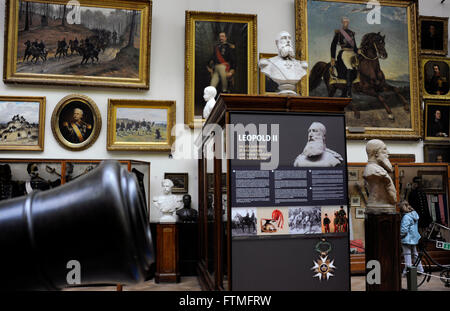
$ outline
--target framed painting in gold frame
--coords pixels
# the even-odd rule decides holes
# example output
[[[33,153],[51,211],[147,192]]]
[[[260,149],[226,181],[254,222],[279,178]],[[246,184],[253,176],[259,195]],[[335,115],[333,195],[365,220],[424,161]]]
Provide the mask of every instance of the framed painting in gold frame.
[[[419,33],[419,46],[421,54],[429,54],[446,56],[448,53],[448,17],[423,16],[419,16],[419,23],[418,27]]]
[[[165,152],[170,151],[173,142],[172,129],[176,121],[176,105],[175,101],[146,100],[109,99],[108,112],[107,149],[111,151],[124,150],[147,151]]]
[[[94,101],[88,96],[76,94],[72,94],[65,97],[58,103],[53,112],[51,122],[52,131],[57,142],[63,147],[72,151],[79,151],[87,149],[94,144],[98,137],[102,127],[102,120],[100,112]]]
[[[421,59],[421,84],[422,94],[423,98],[430,99],[450,99],[450,58],[438,57],[429,57],[423,56]]]
[[[113,0],[109,1],[97,0],[80,0],[76,1],[58,0],[6,0],[6,13],[4,71],[3,78],[5,83],[19,83],[57,85],[73,85],[149,89],[152,0]]]
[[[450,101],[427,100],[425,103],[425,110],[424,114],[425,122],[425,140],[429,141],[433,141],[450,142]]]
[[[347,137],[351,139],[368,139],[373,138],[418,140],[421,136],[421,120],[419,98],[417,29],[418,9],[416,0],[379,0],[381,14],[369,8],[366,0],[296,0],[296,57],[309,62],[308,76],[301,80],[300,93],[305,96],[332,97],[339,96],[352,97],[352,104],[346,108]],[[346,38],[349,32],[355,38],[349,37],[348,43]]]
[[[0,96],[0,151],[44,151],[45,116],[46,97],[32,97],[10,96]]]
[[[260,95],[271,94],[277,94],[278,85],[271,79],[262,73],[261,70],[257,70],[259,71],[259,93]],[[279,54],[273,53],[260,53],[259,55],[259,59],[266,59],[274,57],[278,55]]]
[[[205,104],[203,97],[204,88],[211,85],[216,87],[218,95],[222,93],[251,94],[257,94],[257,16],[248,14],[223,13],[213,12],[186,11],[185,16],[185,123],[192,128],[201,126],[204,121],[202,117]]]

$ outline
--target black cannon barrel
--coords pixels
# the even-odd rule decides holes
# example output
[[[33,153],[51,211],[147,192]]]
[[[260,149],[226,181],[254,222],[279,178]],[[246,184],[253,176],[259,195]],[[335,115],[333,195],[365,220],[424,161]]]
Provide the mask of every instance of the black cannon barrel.
[[[19,290],[57,290],[68,286],[68,273],[74,268],[67,263],[77,261],[80,266],[80,285],[97,284],[131,284],[141,282],[146,278],[150,266],[154,261],[154,252],[147,210],[135,176],[122,167],[117,161],[104,161],[96,169],[74,181],[54,189],[43,192],[36,191],[25,197],[18,198],[0,203],[0,289]]]

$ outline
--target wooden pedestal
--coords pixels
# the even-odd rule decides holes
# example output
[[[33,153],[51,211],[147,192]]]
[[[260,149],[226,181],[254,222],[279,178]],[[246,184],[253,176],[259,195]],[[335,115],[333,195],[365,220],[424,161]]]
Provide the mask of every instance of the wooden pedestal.
[[[157,224],[157,254],[155,280],[156,283],[165,282],[179,283],[180,279],[179,267],[178,240],[178,231],[177,224],[162,224]]]
[[[376,214],[368,213],[365,219],[365,226],[366,256],[365,260],[367,268],[367,261],[376,260],[380,263],[380,284],[370,284],[366,283],[366,291],[401,291],[401,273],[400,256],[401,252],[400,237],[400,215],[396,213],[387,214],[389,213]],[[371,269],[366,271],[366,275]]]

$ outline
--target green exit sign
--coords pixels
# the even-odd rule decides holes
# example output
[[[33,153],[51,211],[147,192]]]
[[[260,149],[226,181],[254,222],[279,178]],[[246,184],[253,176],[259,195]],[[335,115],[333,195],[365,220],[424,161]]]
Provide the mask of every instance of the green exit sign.
[[[450,243],[440,241],[436,241],[436,248],[447,250],[450,250]]]

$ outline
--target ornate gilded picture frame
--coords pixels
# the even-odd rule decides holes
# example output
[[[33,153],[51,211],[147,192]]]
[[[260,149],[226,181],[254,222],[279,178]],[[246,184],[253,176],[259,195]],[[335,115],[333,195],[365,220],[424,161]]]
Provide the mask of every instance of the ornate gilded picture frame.
[[[419,33],[419,46],[421,54],[429,54],[445,56],[448,54],[448,17],[423,16],[419,16],[419,23],[418,27]]]
[[[278,94],[278,85],[271,79],[265,75],[259,70],[258,69],[259,75],[259,93],[260,95],[271,94]],[[278,55],[279,54],[273,53],[260,53],[259,55],[259,59],[266,59],[274,57]]]
[[[0,96],[0,151],[44,151],[45,114],[46,98],[40,97],[4,96]]]
[[[425,123],[425,140],[430,141],[450,142],[450,101],[427,100],[425,103],[425,109],[424,113]]]
[[[152,4],[152,0],[113,0],[109,1],[97,0],[80,0],[76,1],[58,0],[6,0],[5,48],[3,78],[5,83],[19,83],[57,85],[68,85],[149,89]]]
[[[202,117],[205,104],[203,97],[204,88],[211,85],[216,87],[218,93],[257,94],[257,15],[210,12],[186,11],[185,16],[185,113],[185,123],[192,128],[201,126],[204,121]]]
[[[109,99],[108,112],[107,149],[111,151],[124,150],[146,151],[165,152],[170,151],[173,142],[172,129],[176,122],[176,105],[175,101],[146,100]]]
[[[332,97],[352,97],[352,102],[346,109],[347,137],[351,139],[367,139],[374,138],[419,140],[422,133],[420,106],[417,29],[418,13],[417,0],[379,0],[380,8],[369,6],[367,0],[296,0],[296,58],[308,61],[309,67],[307,76],[301,80],[301,94],[305,96]]]
[[[433,57],[421,56],[421,84],[422,94],[423,98],[428,99],[450,99],[450,58],[438,57]]]
[[[90,97],[84,95],[74,94],[65,97],[58,103],[53,112],[51,122],[52,131],[57,142],[63,147],[69,150],[76,151],[85,150],[94,144],[98,137],[101,130],[102,124],[101,114],[95,103]]]

